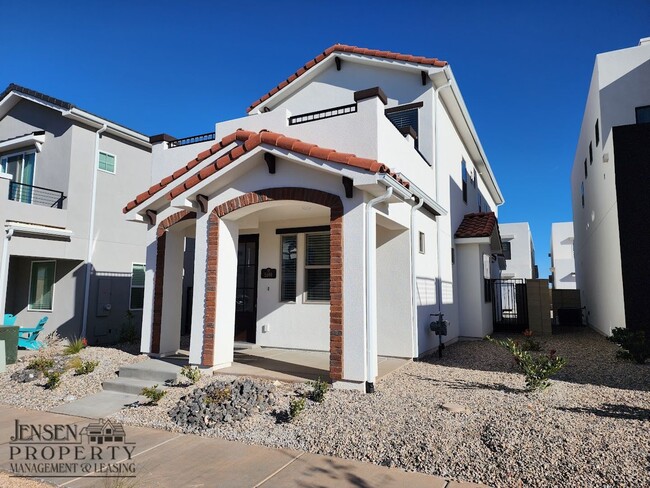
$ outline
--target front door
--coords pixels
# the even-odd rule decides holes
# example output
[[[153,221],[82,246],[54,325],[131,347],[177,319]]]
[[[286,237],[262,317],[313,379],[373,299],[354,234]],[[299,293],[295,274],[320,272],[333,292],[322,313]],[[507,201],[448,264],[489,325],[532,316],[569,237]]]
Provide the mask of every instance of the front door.
[[[235,334],[235,340],[254,343],[256,339],[256,313],[257,291],[258,251],[259,235],[240,235],[238,246],[237,280],[236,297]]]

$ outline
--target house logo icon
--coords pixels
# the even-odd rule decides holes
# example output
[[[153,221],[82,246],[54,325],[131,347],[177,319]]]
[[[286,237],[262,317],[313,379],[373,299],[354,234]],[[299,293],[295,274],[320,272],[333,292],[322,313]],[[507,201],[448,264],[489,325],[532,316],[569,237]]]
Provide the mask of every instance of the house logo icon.
[[[100,419],[96,422],[92,422],[82,429],[80,433],[82,435],[86,435],[88,438],[87,442],[90,444],[101,445],[109,443],[126,443],[126,434],[122,424],[118,422],[109,420]]]

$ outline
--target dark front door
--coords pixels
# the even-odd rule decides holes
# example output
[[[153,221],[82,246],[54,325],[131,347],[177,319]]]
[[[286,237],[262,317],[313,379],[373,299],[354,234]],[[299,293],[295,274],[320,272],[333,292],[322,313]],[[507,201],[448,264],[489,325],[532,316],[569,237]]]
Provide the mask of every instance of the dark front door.
[[[256,313],[257,291],[258,251],[259,236],[257,235],[243,235],[239,236],[238,251],[237,276],[236,301],[235,330],[235,340],[251,342],[254,343],[256,339]]]

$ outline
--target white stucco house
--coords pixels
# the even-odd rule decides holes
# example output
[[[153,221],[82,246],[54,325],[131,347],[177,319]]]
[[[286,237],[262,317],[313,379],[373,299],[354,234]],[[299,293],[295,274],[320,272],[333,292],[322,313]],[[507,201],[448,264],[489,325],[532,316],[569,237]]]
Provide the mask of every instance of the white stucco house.
[[[535,250],[531,230],[528,222],[521,222],[517,223],[500,223],[499,225],[503,248],[503,255],[505,267],[502,269],[501,278],[506,279],[512,278],[519,279],[538,279],[538,273],[537,266],[535,263]]]
[[[118,202],[139,191],[140,182],[151,177],[151,146],[148,136],[84,110],[70,103],[22,86],[11,84],[0,95],[0,222],[3,232],[0,241],[0,314],[15,314],[17,326],[32,327],[44,316],[48,318],[44,333],[57,331],[63,336],[86,337],[90,343],[116,342],[128,320],[125,316],[131,310],[134,325],[141,320],[146,239],[146,229],[136,223],[125,221]]]
[[[550,279],[553,289],[576,289],[576,279],[574,255],[574,231],[572,222],[560,222],[551,224],[551,272]]]
[[[598,54],[595,62],[571,175],[576,281],[585,310],[587,323],[603,334],[609,335],[613,327],[624,327],[648,330],[646,290],[650,273],[648,229],[645,213],[649,184],[647,167],[650,163],[650,53],[650,38],[644,38],[634,47]]]
[[[377,356],[415,358],[437,347],[437,337],[428,329],[434,312],[442,311],[450,324],[447,342],[463,337],[482,337],[492,330],[491,306],[485,299],[484,280],[498,273],[495,255],[502,251],[496,215],[503,198],[449,65],[439,59],[405,55],[336,44],[314,58],[248,108],[248,116],[215,124],[215,131],[179,146],[164,135],[152,137],[155,184],[125,205],[126,219],[142,222],[148,229],[142,352],[165,355],[177,351],[183,310],[191,310],[190,363],[214,369],[231,365],[235,339],[276,347],[329,351],[331,379],[336,387],[369,389],[377,378]],[[191,293],[182,281],[191,274]]]

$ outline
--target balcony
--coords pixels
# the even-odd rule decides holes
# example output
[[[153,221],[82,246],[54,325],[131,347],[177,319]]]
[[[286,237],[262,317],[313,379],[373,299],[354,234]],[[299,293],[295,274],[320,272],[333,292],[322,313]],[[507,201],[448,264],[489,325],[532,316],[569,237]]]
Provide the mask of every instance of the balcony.
[[[60,191],[37,186],[9,181],[9,192],[8,199],[13,201],[58,209],[63,209],[63,202],[67,197]]]

